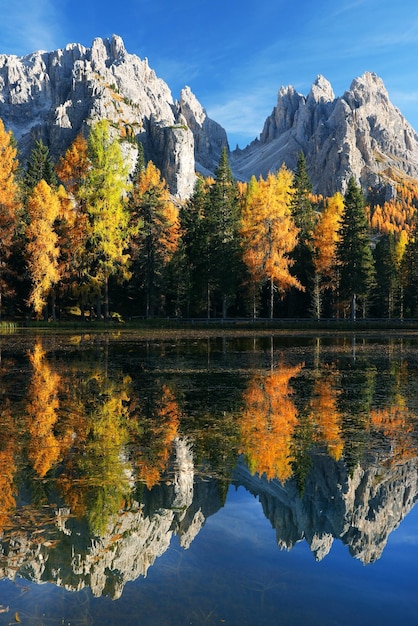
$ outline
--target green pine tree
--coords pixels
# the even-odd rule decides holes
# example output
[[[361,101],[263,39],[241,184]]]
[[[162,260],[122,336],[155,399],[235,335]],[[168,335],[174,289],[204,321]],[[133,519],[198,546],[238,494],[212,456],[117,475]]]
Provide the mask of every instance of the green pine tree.
[[[208,299],[212,299],[212,305],[216,304],[216,299],[221,303],[222,317],[226,317],[228,306],[236,293],[242,262],[239,234],[239,202],[237,188],[229,163],[226,146],[222,151],[218,166],[215,172],[215,183],[211,186],[208,196],[208,207],[206,211],[208,230],[208,250],[207,259],[208,265],[207,269],[209,282],[212,286],[212,293]]]
[[[355,321],[359,304],[358,299],[362,307],[362,313],[364,318],[372,289],[375,283],[375,273],[367,216],[365,210],[365,202],[362,190],[356,183],[354,177],[350,177],[344,199],[344,209],[340,231],[340,240],[337,247],[337,254],[339,274],[339,287],[340,297],[349,305],[351,319]]]
[[[43,143],[42,139],[36,141],[35,145],[32,150],[27,166],[23,183],[26,195],[31,195],[30,194],[39,182],[43,179],[51,187],[56,187],[58,183],[57,174],[56,176],[55,168],[50,155],[49,148]]]
[[[314,251],[313,236],[315,224],[315,213],[311,199],[312,185],[307,171],[305,155],[300,152],[293,180],[293,186],[294,192],[291,202],[292,217],[296,226],[299,230],[298,243],[291,256],[294,260],[293,273],[304,287],[304,291],[293,289],[290,296],[291,311],[293,315],[306,316],[310,309],[313,298],[314,276]]]

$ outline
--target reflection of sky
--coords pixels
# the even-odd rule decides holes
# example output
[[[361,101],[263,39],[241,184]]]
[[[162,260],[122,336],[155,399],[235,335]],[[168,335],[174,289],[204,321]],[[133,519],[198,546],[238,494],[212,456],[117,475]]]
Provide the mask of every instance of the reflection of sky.
[[[250,601],[257,587],[264,603],[264,624],[292,624],[348,625],[357,624],[401,625],[418,624],[418,600],[416,589],[418,578],[418,507],[415,507],[391,536],[380,560],[367,566],[350,556],[347,547],[336,539],[331,550],[321,563],[316,563],[305,541],[300,542],[290,551],[280,551],[275,542],[275,533],[262,513],[261,506],[256,499],[241,488],[237,491],[231,487],[226,507],[208,521],[197,541],[214,541],[211,550],[216,551],[216,536],[219,542],[232,539],[223,565],[230,573],[222,573],[231,586],[240,578],[247,589],[244,601]],[[276,609],[277,622],[272,617]]]

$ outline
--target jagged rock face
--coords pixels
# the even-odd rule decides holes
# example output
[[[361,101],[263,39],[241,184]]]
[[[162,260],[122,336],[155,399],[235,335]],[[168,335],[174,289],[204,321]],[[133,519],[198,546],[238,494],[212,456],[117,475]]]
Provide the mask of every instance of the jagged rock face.
[[[385,191],[386,199],[393,193],[393,172],[399,172],[418,179],[418,136],[401,114],[391,103],[382,80],[374,74],[367,72],[362,76],[354,80],[350,88],[342,97],[336,98],[328,81],[321,76],[317,78],[307,98],[297,93],[293,87],[281,88],[278,95],[277,105],[266,121],[259,140],[254,141],[244,150],[234,151],[231,155],[231,163],[234,173],[238,176],[248,178],[252,175],[267,175],[269,171],[276,171],[284,162],[291,170],[295,168],[300,150],[305,153],[309,173],[316,192],[329,196],[338,191],[344,192],[350,175],[354,175],[364,189],[372,188]]]
[[[120,37],[113,36],[111,40],[95,39],[90,49],[77,44],[70,44],[63,49],[52,52],[37,52],[24,57],[0,55],[0,115],[6,127],[12,130],[18,142],[21,160],[27,159],[35,140],[41,138],[49,146],[53,158],[58,158],[80,132],[87,134],[89,125],[97,119],[108,118],[116,130],[130,145],[131,153],[135,138],[143,142],[146,156],[154,161],[168,183],[173,194],[181,198],[189,197],[195,181],[194,144],[192,132],[181,128],[185,123],[183,118],[179,119],[179,106],[173,102],[171,93],[165,82],[157,77],[146,61],[127,53]],[[129,158],[134,161],[135,154]]]

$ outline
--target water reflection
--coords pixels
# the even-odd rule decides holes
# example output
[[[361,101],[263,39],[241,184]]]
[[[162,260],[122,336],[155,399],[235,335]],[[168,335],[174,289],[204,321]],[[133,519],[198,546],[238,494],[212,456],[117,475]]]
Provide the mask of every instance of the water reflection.
[[[73,338],[3,339],[1,364],[0,495],[0,577],[13,580],[17,574],[36,582],[48,581],[75,591],[88,586],[96,596],[120,597],[126,583],[145,575],[156,559],[167,550],[174,534],[186,550],[209,517],[222,508],[230,484],[241,486],[259,498],[264,514],[275,530],[279,547],[288,549],[305,539],[317,561],[326,557],[335,538],[347,545],[351,554],[367,564],[379,558],[390,534],[414,505],[418,495],[417,454],[417,362],[415,348],[399,343],[356,342],[354,355],[352,340],[324,341],[317,339],[294,341],[271,339],[146,341],[124,336],[120,338],[78,336]]]

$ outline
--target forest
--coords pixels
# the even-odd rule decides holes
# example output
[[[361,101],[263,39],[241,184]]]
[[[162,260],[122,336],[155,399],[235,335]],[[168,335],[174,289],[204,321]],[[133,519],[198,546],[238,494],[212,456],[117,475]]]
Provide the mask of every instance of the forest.
[[[42,140],[36,140],[27,163],[20,163],[15,139],[0,119],[0,313],[3,319],[60,319],[101,320],[143,318],[334,318],[351,319],[371,317],[404,319],[418,317],[418,243],[416,217],[418,202],[418,182],[392,170],[388,174],[396,186],[393,198],[380,204],[366,197],[359,184],[352,176],[344,193],[326,197],[314,195],[302,152],[294,172],[282,165],[277,172],[243,183],[233,178],[225,147],[213,178],[198,176],[193,196],[181,203],[173,197],[154,162],[145,160],[142,144],[138,143],[138,160],[131,175],[123,151],[123,140],[106,120],[93,123],[87,140],[81,134],[55,164]]]

